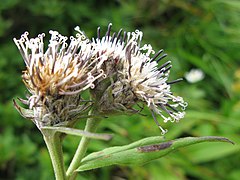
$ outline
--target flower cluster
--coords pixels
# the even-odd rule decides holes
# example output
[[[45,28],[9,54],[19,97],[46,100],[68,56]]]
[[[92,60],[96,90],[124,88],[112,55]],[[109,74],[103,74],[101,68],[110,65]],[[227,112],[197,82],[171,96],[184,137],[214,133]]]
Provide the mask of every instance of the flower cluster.
[[[81,92],[91,87],[92,101],[100,114],[111,114],[119,112],[124,113],[135,113],[140,111],[133,107],[139,103],[146,104],[151,111],[154,119],[164,134],[166,130],[161,127],[156,119],[155,114],[159,114],[165,121],[178,121],[185,116],[184,110],[187,105],[181,97],[173,95],[170,89],[172,83],[180,82],[181,78],[169,83],[168,79],[171,66],[171,61],[164,63],[160,66],[157,65],[167,54],[162,55],[163,49],[155,53],[150,44],[141,46],[141,41],[144,34],[138,30],[134,32],[123,32],[121,28],[117,33],[111,33],[112,24],[109,24],[106,34],[102,38],[99,27],[97,31],[97,38],[90,41],[86,37],[77,27],[77,37],[70,37],[70,41],[69,47],[66,42],[67,38],[54,31],[50,31],[51,37],[47,50],[44,52],[43,34],[37,37],[29,40],[26,32],[19,40],[14,39],[24,59],[27,69],[23,74],[23,80],[31,94],[27,101],[23,101],[28,104],[30,109],[34,109],[34,122],[39,126],[49,125],[59,125],[59,122],[68,122],[77,118],[80,113],[87,107],[81,96]]]

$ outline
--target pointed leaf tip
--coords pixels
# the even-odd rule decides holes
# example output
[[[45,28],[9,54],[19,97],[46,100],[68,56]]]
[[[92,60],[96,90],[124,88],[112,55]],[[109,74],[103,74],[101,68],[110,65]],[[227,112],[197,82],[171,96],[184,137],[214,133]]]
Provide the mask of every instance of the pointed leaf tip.
[[[234,145],[235,143],[227,138],[223,137],[215,136],[207,136],[202,138],[206,138],[206,140],[214,142],[214,141],[219,142],[225,142],[230,143]]]

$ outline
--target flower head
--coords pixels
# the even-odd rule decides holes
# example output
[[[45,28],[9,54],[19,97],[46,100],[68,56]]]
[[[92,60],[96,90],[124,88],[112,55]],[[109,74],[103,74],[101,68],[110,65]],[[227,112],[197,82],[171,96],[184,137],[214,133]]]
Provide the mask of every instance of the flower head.
[[[141,102],[145,103],[151,109],[154,119],[164,134],[165,131],[156,120],[154,113],[159,114],[164,120],[164,122],[171,121],[178,121],[183,118],[185,113],[184,110],[187,105],[180,96],[174,96],[170,90],[171,84],[178,82],[182,79],[179,79],[168,83],[169,74],[171,66],[171,62],[169,61],[158,67],[158,63],[167,55],[165,54],[161,55],[163,50],[158,51],[152,58],[151,56],[155,53],[150,44],[140,45],[143,34],[141,31],[137,30],[133,32],[124,33],[123,38],[108,35],[110,34],[109,29],[107,35],[109,40],[103,41],[106,43],[105,50],[101,51],[105,54],[104,61],[107,62],[117,57],[117,63],[115,72],[117,78],[113,78],[112,82],[102,99],[103,110],[116,109],[116,111],[121,110],[137,112],[132,108],[136,103]],[[109,45],[112,48],[108,48]],[[109,99],[111,100],[109,105]]]
[[[34,115],[33,120],[38,127],[49,125],[58,125],[64,122],[66,123],[74,119],[85,107],[80,103],[83,101],[80,95],[80,92],[90,87],[94,86],[93,82],[98,78],[104,74],[98,71],[94,68],[89,68],[93,62],[91,59],[93,56],[92,46],[89,41],[81,31],[79,28],[75,28],[78,32],[75,37],[70,37],[70,45],[67,44],[67,37],[63,36],[56,31],[48,31],[51,35],[47,50],[44,52],[44,34],[37,35],[38,37],[29,39],[27,32],[23,34],[19,40],[13,38],[23,58],[26,65],[26,69],[23,73],[23,80],[30,94],[30,95],[25,103],[28,104],[30,109],[33,109]]]
[[[170,89],[172,84],[180,81],[181,79],[176,80],[171,82],[168,82],[170,67],[171,69],[170,61],[167,62],[158,67],[157,61],[159,61],[165,57],[165,54],[159,57],[158,57],[162,51],[161,49],[152,59],[148,56],[153,52],[151,46],[146,46],[146,49],[144,48],[135,49],[139,47],[136,46],[129,50],[137,53],[126,52],[127,56],[123,66],[122,74],[119,78],[119,82],[131,91],[135,97],[134,99],[137,99],[146,103],[151,110],[155,120],[154,112],[158,114],[163,118],[164,122],[171,121],[171,122],[178,121],[183,118],[185,114],[184,110],[187,105],[180,96],[174,96]],[[148,51],[146,53],[142,53],[143,49]],[[159,126],[164,133],[165,131]]]

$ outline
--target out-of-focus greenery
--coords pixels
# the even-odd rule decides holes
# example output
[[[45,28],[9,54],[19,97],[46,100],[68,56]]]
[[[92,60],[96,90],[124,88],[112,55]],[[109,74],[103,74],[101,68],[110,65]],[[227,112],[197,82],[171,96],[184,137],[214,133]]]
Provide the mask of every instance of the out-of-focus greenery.
[[[79,179],[115,179],[119,177],[129,179],[174,179],[222,179],[237,180],[240,176],[239,165],[240,153],[239,139],[240,131],[240,60],[240,1],[236,0],[142,0],[137,1],[117,0],[113,1],[101,0],[78,1],[50,0],[23,1],[17,0],[0,0],[0,139],[0,179],[53,179],[53,173],[49,157],[40,133],[31,122],[22,118],[13,107],[11,99],[24,96],[26,90],[21,81],[21,72],[24,68],[24,64],[17,49],[12,40],[14,37],[19,38],[21,34],[27,30],[33,38],[41,32],[47,33],[51,28],[65,35],[71,35],[75,26],[79,25],[89,37],[96,36],[96,28],[100,26],[105,29],[109,22],[113,22],[113,31],[122,28],[129,31],[139,29],[144,32],[143,43],[151,43],[156,51],[162,48],[170,55],[165,59],[172,60],[173,67],[171,71],[171,80],[181,77],[192,68],[199,68],[205,73],[205,77],[202,81],[192,84],[185,82],[172,86],[173,91],[177,94],[183,96],[189,105],[184,119],[176,124],[163,124],[169,131],[166,135],[166,139],[174,139],[179,137],[212,135],[223,136],[235,141],[235,145],[213,143],[201,144],[182,149],[170,155],[146,165],[138,167],[109,167],[82,173]],[[95,151],[115,145],[123,145],[145,137],[159,135],[159,131],[147,109],[144,116],[137,115],[129,116],[110,117],[103,121],[98,132],[108,132],[116,134],[111,142],[105,142],[93,140],[90,146],[89,152]],[[70,161],[78,143],[79,137],[67,137],[64,141],[64,147],[66,166]],[[79,127],[83,129],[85,118],[80,122]]]

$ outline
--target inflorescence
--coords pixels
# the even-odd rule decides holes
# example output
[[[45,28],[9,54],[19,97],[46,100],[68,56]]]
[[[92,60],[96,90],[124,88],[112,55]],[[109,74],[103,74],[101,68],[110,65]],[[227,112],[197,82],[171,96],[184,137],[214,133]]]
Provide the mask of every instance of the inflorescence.
[[[121,29],[117,32],[111,33],[112,24],[109,24],[106,34],[102,38],[99,27],[97,31],[97,38],[92,38],[91,42],[78,27],[76,37],[71,36],[69,46],[67,43],[67,37],[61,35],[55,31],[50,31],[51,37],[46,51],[44,51],[44,34],[37,35],[39,37],[28,39],[28,33],[24,33],[19,40],[15,39],[14,40],[25,62],[26,69],[23,73],[23,80],[30,94],[27,96],[27,100],[21,100],[23,103],[28,105],[33,114],[31,118],[38,127],[47,126],[68,126],[69,122],[74,121],[91,105],[97,108],[98,112],[106,115],[117,112],[126,113],[135,113],[140,111],[134,108],[140,103],[146,104],[152,112],[153,117],[163,134],[167,131],[159,125],[155,114],[160,115],[164,121],[177,122],[184,117],[187,104],[181,96],[174,96],[170,89],[171,85],[182,80],[168,81],[170,70],[172,66],[170,60],[159,66],[158,65],[166,56],[161,49],[156,54],[149,43],[141,46],[143,34],[139,29],[134,32],[126,32]],[[91,88],[92,97],[91,101],[82,99],[82,91]],[[97,100],[94,101],[94,94],[97,94]],[[18,109],[20,107],[15,104]]]

